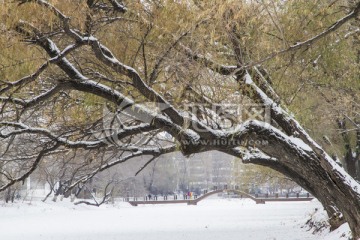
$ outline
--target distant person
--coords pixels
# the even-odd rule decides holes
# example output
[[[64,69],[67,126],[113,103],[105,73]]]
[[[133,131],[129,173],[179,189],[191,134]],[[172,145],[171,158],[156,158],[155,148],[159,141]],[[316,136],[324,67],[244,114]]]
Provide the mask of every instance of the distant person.
[[[150,193],[148,196],[149,201],[150,200],[151,200],[152,197]]]

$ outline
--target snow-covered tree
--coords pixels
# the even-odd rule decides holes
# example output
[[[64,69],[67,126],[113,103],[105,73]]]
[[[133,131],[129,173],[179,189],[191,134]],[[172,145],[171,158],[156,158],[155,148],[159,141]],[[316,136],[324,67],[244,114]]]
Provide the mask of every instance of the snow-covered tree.
[[[347,38],[340,36],[349,22],[357,17],[360,10],[360,3],[343,10],[340,3],[324,1],[208,1],[128,1],[126,5],[118,0],[98,1],[70,1],[20,0],[8,2],[0,6],[2,14],[1,31],[2,63],[0,91],[1,112],[0,135],[2,145],[9,146],[2,153],[4,164],[15,164],[15,173],[2,167],[2,179],[6,179],[0,190],[4,190],[25,179],[38,168],[49,155],[84,152],[89,154],[82,161],[87,163],[86,171],[68,181],[64,191],[68,191],[92,178],[100,172],[140,156],[149,156],[142,169],[163,154],[180,150],[184,156],[214,150],[240,158],[243,162],[267,166],[289,177],[319,199],[328,213],[334,226],[347,221],[355,239],[360,239],[360,185],[335,162],[285,107],[287,103],[275,92],[291,86],[297,77],[284,71],[283,78],[266,71],[266,63],[271,62],[268,69],[272,70],[276,65],[281,69],[286,61],[289,68],[299,68],[302,64],[315,56],[312,62],[315,68],[319,61],[346,44]],[[328,72],[337,65],[324,60]],[[294,31],[298,21],[302,22],[301,31]],[[320,43],[323,49],[311,48]],[[318,78],[308,72],[307,78]],[[351,68],[351,73],[356,73],[356,69]],[[359,84],[357,77],[353,85]],[[349,60],[347,65],[356,64]],[[352,33],[347,26],[346,33]]]

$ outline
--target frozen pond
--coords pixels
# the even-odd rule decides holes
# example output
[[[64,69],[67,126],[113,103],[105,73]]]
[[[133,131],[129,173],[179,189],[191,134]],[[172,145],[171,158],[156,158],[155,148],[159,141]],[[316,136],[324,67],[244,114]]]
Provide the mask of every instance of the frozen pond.
[[[0,206],[0,239],[9,240],[48,240],[52,239],[61,240],[145,240],[191,240],[213,240],[217,239],[226,240],[234,239],[248,240],[303,240],[320,239],[301,227],[310,213],[315,208],[322,208],[317,201],[307,202],[275,202],[258,205],[248,199],[207,199],[194,206],[189,206],[185,204],[169,205],[146,205],[133,207],[127,203],[119,203],[114,206],[104,205],[99,208],[81,205],[75,206],[65,200],[57,203],[47,202],[34,202],[30,205],[24,203]]]

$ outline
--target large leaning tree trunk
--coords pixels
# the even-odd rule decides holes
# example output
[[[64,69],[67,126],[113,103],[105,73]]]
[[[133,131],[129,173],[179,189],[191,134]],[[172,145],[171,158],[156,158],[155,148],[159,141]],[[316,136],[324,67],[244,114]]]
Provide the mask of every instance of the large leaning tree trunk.
[[[179,150],[185,155],[215,150],[241,158],[243,162],[263,165],[278,171],[291,178],[317,198],[327,211],[334,228],[345,221],[350,225],[354,239],[360,239],[360,185],[339,166],[334,161],[309,135],[281,104],[280,98],[272,88],[265,70],[255,64],[247,65],[242,60],[242,52],[238,43],[239,37],[231,24],[226,26],[232,46],[224,45],[234,58],[235,66],[223,65],[215,62],[207,55],[201,55],[191,49],[191,43],[183,38],[206,21],[200,21],[178,37],[170,34],[170,46],[165,47],[160,42],[161,48],[165,48],[160,54],[147,56],[155,59],[152,65],[147,64],[146,48],[154,46],[161,37],[145,40],[151,31],[159,31],[165,36],[168,32],[157,25],[161,22],[148,22],[155,16],[148,13],[165,7],[150,3],[144,7],[145,16],[130,11],[120,1],[112,0],[99,2],[87,1],[85,23],[80,29],[76,25],[62,10],[44,0],[19,1],[21,6],[30,2],[35,3],[32,8],[38,8],[56,17],[56,30],[47,31],[23,19],[15,24],[14,30],[27,42],[40,48],[47,56],[46,61],[32,73],[16,81],[6,81],[0,86],[1,118],[0,125],[0,137],[7,146],[3,152],[12,168],[19,167],[19,176],[7,174],[6,170],[1,170],[7,181],[0,187],[2,191],[23,180],[35,171],[50,154],[61,154],[65,151],[76,151],[116,153],[116,159],[89,161],[85,170],[71,180],[65,188],[69,190],[88,181],[100,172],[139,156],[146,155],[151,157],[144,167],[160,155]],[[200,67],[198,78],[204,79],[201,74],[220,80],[222,84],[240,88],[242,95],[250,101],[261,105],[269,111],[271,119],[240,122],[231,117],[233,113],[226,113],[226,108],[218,112],[210,106],[217,103],[188,84],[185,88],[189,94],[181,99],[190,103],[205,103],[202,108],[195,112],[180,106],[169,92],[161,88],[172,78],[185,78],[186,71],[171,73],[171,67],[180,68],[190,68],[193,64]],[[116,131],[107,132],[107,128],[100,129],[105,135],[94,135],[104,117],[92,121],[91,115],[79,125],[69,127],[68,117],[54,112],[55,118],[46,111],[48,107],[55,108],[61,105],[65,109],[75,106],[96,115],[99,107],[85,104],[92,97],[108,106],[112,113],[123,113]],[[134,50],[136,54],[131,66],[120,60],[122,51],[112,50],[120,42],[111,42],[116,35],[108,29],[100,30],[112,24],[117,24],[113,30],[133,29],[137,26],[146,33],[140,37],[141,45]],[[360,9],[359,3],[354,10],[317,36],[273,54],[273,56],[314,44],[319,39],[333,32],[348,21],[356,17]],[[16,148],[15,144],[21,144],[30,151],[20,159]],[[230,121],[233,127],[225,128],[219,123],[218,118]],[[141,104],[140,99],[155,103],[155,107],[148,104]],[[165,132],[172,137],[164,139]],[[153,71],[147,72],[151,65]],[[108,34],[110,39],[103,40]],[[135,58],[141,55],[141,61]],[[208,78],[207,84],[213,84]],[[95,36],[100,31],[101,37]],[[37,115],[41,120],[35,121]],[[218,104],[216,109],[223,108]]]

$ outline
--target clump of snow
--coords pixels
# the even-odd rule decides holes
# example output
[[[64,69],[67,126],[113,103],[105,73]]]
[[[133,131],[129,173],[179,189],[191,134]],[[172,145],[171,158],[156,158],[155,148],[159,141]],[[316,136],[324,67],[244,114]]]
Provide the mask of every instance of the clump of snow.
[[[309,218],[306,222],[304,226],[308,228],[308,231],[310,231],[314,234],[323,232],[325,230],[330,228],[330,226],[328,222],[328,216],[326,212],[326,211],[318,209],[320,208],[315,208],[313,212],[309,214]]]
[[[305,143],[304,142],[304,141],[299,138],[294,137],[290,136],[289,139],[289,140],[297,146],[301,148],[306,151],[312,151],[311,147],[309,146]]]
[[[317,208],[316,207],[313,211],[308,214],[308,218],[306,222],[302,227],[302,228],[306,229],[311,232],[320,239],[327,240],[346,240],[351,239],[351,232],[348,224],[346,223],[342,225],[337,229],[334,229],[336,230],[330,232],[330,226],[328,222],[328,216],[325,210],[321,207]]]
[[[337,229],[332,232],[327,232],[329,233],[324,234],[324,239],[329,240],[347,240],[351,239],[351,234],[349,226],[347,223],[345,223]]]

